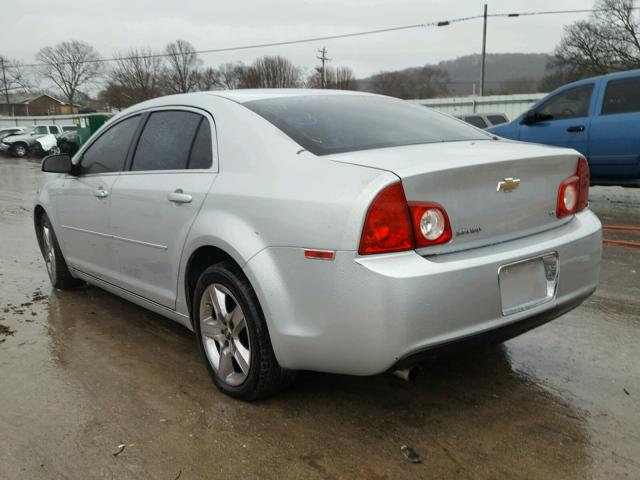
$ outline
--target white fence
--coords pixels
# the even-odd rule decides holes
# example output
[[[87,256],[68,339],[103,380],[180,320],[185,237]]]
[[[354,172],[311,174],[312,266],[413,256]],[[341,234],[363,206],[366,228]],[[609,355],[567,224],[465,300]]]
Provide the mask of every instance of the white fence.
[[[422,105],[453,115],[461,115],[473,113],[505,113],[510,121],[527,110],[532,104],[546,96],[544,93],[536,93],[532,94],[497,95],[480,97],[476,96],[443,98],[428,99],[408,100],[410,102]]]
[[[68,126],[75,125],[74,119],[92,116],[93,114],[73,114],[71,115],[41,116],[30,116],[0,117],[0,128],[6,127],[17,126],[27,127],[34,125],[53,125]]]

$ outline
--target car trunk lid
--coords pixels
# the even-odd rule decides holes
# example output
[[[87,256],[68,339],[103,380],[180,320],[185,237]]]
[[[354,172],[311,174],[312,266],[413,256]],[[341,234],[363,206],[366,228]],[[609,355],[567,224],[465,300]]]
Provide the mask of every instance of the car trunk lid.
[[[578,154],[571,150],[500,140],[438,143],[354,152],[330,156],[331,160],[360,165],[392,172],[401,179],[408,202],[436,202],[442,205],[448,213],[453,232],[453,239],[446,244],[424,248],[419,253],[429,254],[444,253],[498,243],[543,231],[566,223],[570,218],[557,219],[556,214],[558,188],[561,182],[576,172]]]

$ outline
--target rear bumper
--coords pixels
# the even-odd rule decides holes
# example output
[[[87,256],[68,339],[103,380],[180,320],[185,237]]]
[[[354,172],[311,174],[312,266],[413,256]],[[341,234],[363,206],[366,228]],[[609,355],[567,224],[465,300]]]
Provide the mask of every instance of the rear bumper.
[[[584,211],[566,224],[553,230],[497,245],[425,258],[413,252],[362,257],[351,251],[338,251],[334,261],[306,260],[302,249],[286,247],[265,249],[247,263],[245,270],[257,293],[265,314],[277,359],[283,367],[360,375],[377,374],[416,358],[425,352],[474,338],[479,339],[490,332],[514,336],[574,308],[594,291],[597,285],[602,245],[600,221],[589,211]],[[497,274],[500,265],[556,251],[558,258],[559,277],[556,293],[551,301],[522,312],[503,316]]]
[[[459,338],[412,353],[398,360],[389,370],[394,370],[407,368],[421,362],[439,359],[460,353],[465,351],[503,342],[551,321],[576,308],[596,290],[594,289],[563,304],[557,305],[549,309],[523,319],[491,330],[473,334],[467,337]]]

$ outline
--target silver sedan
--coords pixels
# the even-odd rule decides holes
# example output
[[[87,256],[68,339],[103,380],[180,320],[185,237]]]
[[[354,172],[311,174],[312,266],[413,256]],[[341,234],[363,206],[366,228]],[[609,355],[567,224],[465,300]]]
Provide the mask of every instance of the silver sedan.
[[[445,115],[395,99],[362,93],[315,90],[249,90],[190,94],[160,98],[131,107],[106,123],[74,157],[54,155],[43,160],[43,170],[52,173],[39,193],[34,212],[36,233],[53,286],[64,289],[87,281],[178,322],[194,332],[211,378],[223,392],[246,401],[267,396],[290,384],[297,369],[360,375],[396,371],[408,378],[418,362],[443,352],[506,340],[575,308],[596,289],[601,255],[601,225],[588,208],[589,163],[575,151],[503,140]]]

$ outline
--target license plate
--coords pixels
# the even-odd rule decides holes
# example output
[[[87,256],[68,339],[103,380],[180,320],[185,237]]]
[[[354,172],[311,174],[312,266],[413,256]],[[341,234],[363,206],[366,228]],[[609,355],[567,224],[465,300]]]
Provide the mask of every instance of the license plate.
[[[553,299],[556,291],[558,275],[558,264],[557,253],[554,252],[541,256],[503,265],[498,269],[498,275],[503,315],[508,315],[529,309],[549,301]]]

